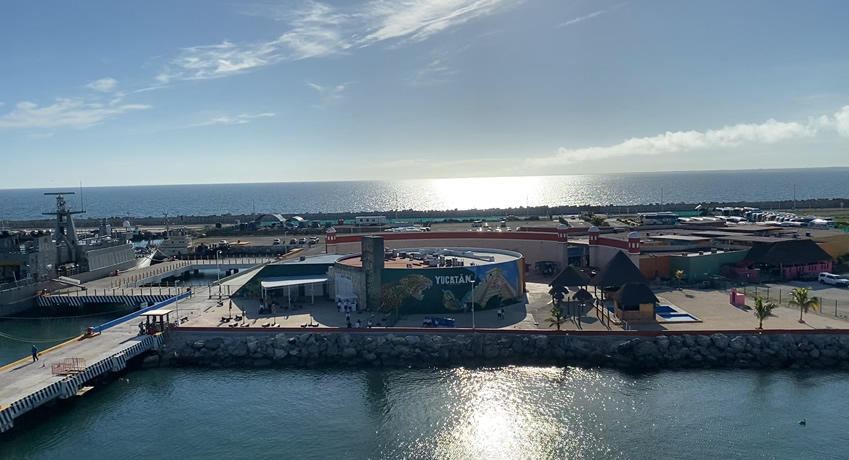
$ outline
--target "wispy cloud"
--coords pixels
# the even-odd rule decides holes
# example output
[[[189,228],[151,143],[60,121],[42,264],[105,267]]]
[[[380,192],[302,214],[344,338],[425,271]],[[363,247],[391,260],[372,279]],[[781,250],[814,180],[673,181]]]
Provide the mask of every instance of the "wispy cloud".
[[[781,122],[771,119],[759,124],[739,124],[701,132],[697,131],[671,132],[648,137],[632,138],[611,146],[588,147],[574,149],[560,148],[554,156],[527,160],[526,166],[539,167],[579,163],[590,160],[600,160],[638,155],[652,155],[733,148],[745,144],[773,144],[790,140],[814,137],[823,129],[836,130],[840,135],[849,137],[849,106],[845,106],[832,116],[825,115],[802,122]]]
[[[282,61],[322,57],[338,54],[384,42],[395,45],[426,40],[432,36],[480,17],[492,14],[504,6],[517,3],[521,0],[372,0],[356,7],[337,8],[315,1],[308,1],[300,8],[293,9],[291,5],[252,7],[245,10],[245,14],[264,15],[286,24],[286,31],[276,38],[263,41],[240,43],[225,41],[219,44],[184,48],[155,78],[161,83],[177,80],[208,79],[238,74]]]
[[[196,79],[214,79],[236,74],[255,68],[264,66],[277,62],[283,58],[275,44],[270,43],[237,44],[225,41],[220,44],[183,48],[180,53],[156,78],[159,83],[166,83],[175,79],[191,80]]]
[[[562,23],[556,27],[567,27],[587,20],[592,19],[603,14],[613,11],[623,6],[629,2],[624,2],[606,9],[599,10],[583,16],[578,17]]]
[[[103,78],[90,83],[86,85],[86,87],[100,92],[110,92],[114,89],[117,84],[117,80],[110,78]]]
[[[128,112],[148,109],[152,106],[139,104],[105,105],[100,103],[88,102],[78,98],[62,98],[55,101],[52,105],[41,107],[32,102],[24,101],[17,104],[10,112],[0,115],[0,129],[69,127],[78,128],[87,128]]]
[[[439,57],[430,61],[424,66],[416,71],[408,80],[408,84],[412,86],[426,86],[444,83],[449,80],[450,77],[460,72],[457,69],[453,68],[446,63],[446,57]]]
[[[350,84],[351,83],[344,83],[336,85],[320,85],[307,80],[305,84],[316,91],[321,96],[321,104],[314,105],[315,108],[326,108],[332,104],[342,100],[344,97],[343,93]]]
[[[278,114],[271,112],[266,112],[262,113],[257,113],[253,114],[249,113],[245,113],[234,116],[224,116],[216,117],[206,121],[190,125],[187,127],[196,127],[216,125],[237,125],[249,123],[255,119],[262,118],[274,117]]]
[[[424,40],[447,29],[460,25],[482,16],[490,15],[499,7],[511,2],[504,0],[448,0],[432,1],[410,0],[377,0],[367,4],[363,15],[368,32],[359,42],[364,45],[391,39],[401,39],[414,42]]]
[[[44,133],[39,133],[29,134],[27,137],[34,140],[41,139],[45,139],[53,137],[56,134],[52,132],[48,132]]]

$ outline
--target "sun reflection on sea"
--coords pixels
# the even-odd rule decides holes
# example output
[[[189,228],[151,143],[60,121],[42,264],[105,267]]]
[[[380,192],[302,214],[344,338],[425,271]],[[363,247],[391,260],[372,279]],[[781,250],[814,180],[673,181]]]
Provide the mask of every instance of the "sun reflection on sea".
[[[607,430],[618,429],[616,413],[621,410],[631,410],[630,404],[622,405],[620,389],[628,384],[617,377],[604,377],[596,371],[572,368],[547,368],[509,367],[497,369],[457,369],[440,371],[446,393],[426,395],[429,403],[401,419],[401,413],[391,414],[392,424],[421,422],[422,416],[434,431],[430,434],[420,433],[416,441],[406,446],[401,446],[389,457],[402,458],[476,459],[616,458],[607,441]]]

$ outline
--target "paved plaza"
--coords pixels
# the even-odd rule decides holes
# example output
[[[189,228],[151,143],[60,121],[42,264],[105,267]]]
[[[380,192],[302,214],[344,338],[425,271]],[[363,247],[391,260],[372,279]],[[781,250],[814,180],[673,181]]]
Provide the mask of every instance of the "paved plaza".
[[[223,293],[219,299],[217,286],[210,291],[200,289],[192,298],[179,302],[180,315],[191,320],[184,326],[228,328],[237,323],[239,327],[298,327],[315,323],[319,327],[346,327],[346,314],[337,310],[335,302],[316,297],[313,304],[308,297],[291,306],[285,305],[278,306],[273,314],[260,314],[260,301],[256,298],[229,298]],[[644,324],[629,324],[628,328],[634,330],[754,330],[758,322],[751,310],[731,306],[727,292],[712,290],[667,289],[655,291],[662,305],[672,305],[698,318],[700,322],[663,322]],[[527,282],[526,302],[506,306],[504,319],[499,319],[495,310],[476,311],[473,319],[471,313],[456,313],[435,315],[403,315],[393,327],[421,327],[426,316],[452,317],[457,328],[490,328],[532,330],[555,330],[545,319],[550,318],[551,303],[547,284],[540,282]],[[810,311],[805,317],[805,323],[798,323],[799,311],[779,306],[770,318],[764,321],[764,329],[793,329],[797,330],[849,328],[849,321]],[[561,330],[608,331],[621,331],[623,327],[598,320],[595,309],[587,305],[581,313],[580,325],[574,318],[561,325]],[[386,325],[383,313],[362,311],[351,313],[351,323],[355,324],[358,318],[364,328],[370,318],[374,327]],[[250,273],[227,281],[233,290],[248,280]],[[222,322],[222,317],[242,316],[242,321]],[[746,299],[750,305],[754,299]],[[579,308],[573,304],[573,312]]]

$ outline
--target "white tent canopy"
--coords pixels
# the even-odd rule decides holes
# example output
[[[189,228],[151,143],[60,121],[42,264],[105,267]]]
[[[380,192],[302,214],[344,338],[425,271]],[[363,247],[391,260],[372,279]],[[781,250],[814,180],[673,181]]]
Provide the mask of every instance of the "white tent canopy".
[[[270,290],[286,288],[287,303],[291,306],[291,288],[302,285],[310,285],[309,294],[311,298],[311,304],[314,304],[315,298],[315,294],[314,285],[327,282],[329,277],[323,275],[307,275],[303,276],[277,277],[269,277],[261,281],[262,295],[263,299],[266,299],[266,293]]]
[[[305,275],[307,276],[273,277],[265,278],[261,283],[261,287],[266,290],[294,286],[310,284],[321,283],[328,281],[327,276],[321,275]]]

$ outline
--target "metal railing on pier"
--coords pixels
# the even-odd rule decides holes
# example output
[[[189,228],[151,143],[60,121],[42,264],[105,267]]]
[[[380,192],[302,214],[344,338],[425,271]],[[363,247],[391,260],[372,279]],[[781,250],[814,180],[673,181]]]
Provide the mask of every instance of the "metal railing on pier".
[[[248,265],[253,266],[265,263],[274,259],[266,257],[229,257],[225,259],[214,259],[196,258],[184,259],[162,263],[142,270],[135,270],[120,274],[110,283],[110,287],[117,288],[133,286],[137,286],[145,280],[177,270],[184,268],[201,266],[208,267],[224,267],[234,265]]]

